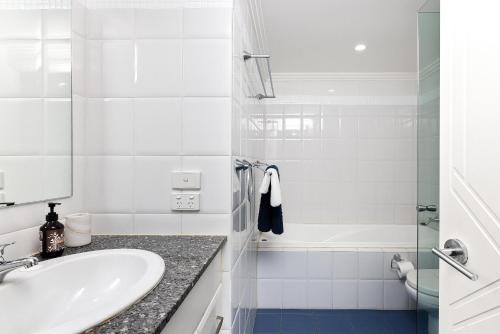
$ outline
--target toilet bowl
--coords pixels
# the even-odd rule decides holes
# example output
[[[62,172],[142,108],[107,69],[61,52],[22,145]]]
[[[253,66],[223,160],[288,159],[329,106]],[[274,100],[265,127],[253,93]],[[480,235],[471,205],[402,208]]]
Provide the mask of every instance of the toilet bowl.
[[[405,286],[408,293],[413,300],[417,301],[417,295],[418,297],[418,308],[427,312],[428,316],[428,334],[438,334],[439,320],[438,314],[439,306],[439,269],[421,269],[408,272],[406,279]]]

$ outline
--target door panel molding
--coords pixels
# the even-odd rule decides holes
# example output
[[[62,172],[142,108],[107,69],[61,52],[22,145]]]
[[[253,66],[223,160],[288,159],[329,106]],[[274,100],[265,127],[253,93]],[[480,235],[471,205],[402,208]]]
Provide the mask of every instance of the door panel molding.
[[[472,188],[466,182],[456,171],[452,176],[452,192],[459,198],[462,205],[472,219],[480,229],[484,236],[500,256],[500,221],[495,216],[491,209],[488,206]]]

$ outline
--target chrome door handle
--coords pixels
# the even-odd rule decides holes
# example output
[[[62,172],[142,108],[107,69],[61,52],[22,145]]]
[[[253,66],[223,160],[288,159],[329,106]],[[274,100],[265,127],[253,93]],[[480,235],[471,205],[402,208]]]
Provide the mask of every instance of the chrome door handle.
[[[450,239],[446,241],[443,249],[432,248],[432,253],[438,256],[442,260],[451,266],[469,279],[475,282],[478,278],[478,275],[471,272],[464,266],[468,260],[468,255],[466,246],[460,240],[456,239]]]

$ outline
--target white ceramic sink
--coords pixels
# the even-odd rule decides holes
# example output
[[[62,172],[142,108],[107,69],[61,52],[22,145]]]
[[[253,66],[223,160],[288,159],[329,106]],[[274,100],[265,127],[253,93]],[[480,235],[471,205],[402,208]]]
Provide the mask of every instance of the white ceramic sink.
[[[110,250],[96,251],[67,256],[42,262],[29,269],[20,268],[8,274],[3,283],[0,283],[0,333],[7,334],[58,334],[79,333],[98,324],[122,311],[149,292],[162,278],[165,268],[164,260],[155,253],[132,249],[114,249]]]

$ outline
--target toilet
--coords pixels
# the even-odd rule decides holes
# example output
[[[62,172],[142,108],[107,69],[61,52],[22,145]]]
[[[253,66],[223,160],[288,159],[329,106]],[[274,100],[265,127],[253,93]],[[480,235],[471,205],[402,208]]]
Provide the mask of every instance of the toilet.
[[[438,311],[439,309],[439,269],[420,269],[418,270],[412,270],[407,274],[406,279],[405,286],[408,293],[413,300],[417,302],[417,285],[418,287],[418,303],[419,307],[427,312],[428,316],[428,334],[437,334],[439,325]],[[418,278],[418,286],[417,283],[417,276]]]

